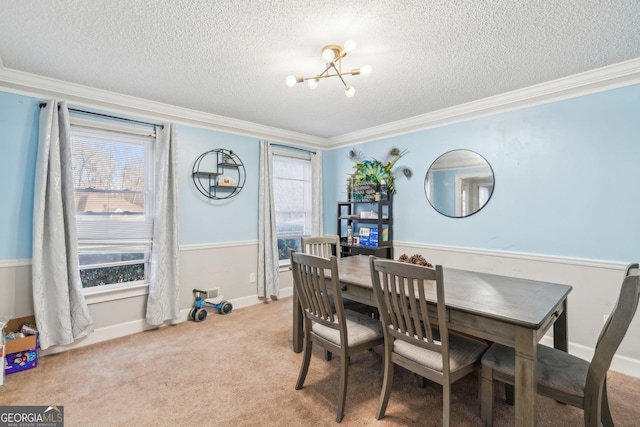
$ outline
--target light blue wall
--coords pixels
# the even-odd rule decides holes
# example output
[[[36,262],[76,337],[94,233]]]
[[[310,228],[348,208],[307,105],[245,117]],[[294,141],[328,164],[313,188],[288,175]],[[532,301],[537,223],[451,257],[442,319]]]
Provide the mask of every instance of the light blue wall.
[[[179,239],[181,245],[216,243],[257,239],[257,215],[259,147],[257,139],[185,126],[177,126],[179,173]],[[39,104],[42,100],[0,91],[0,201],[0,260],[29,259],[32,252],[32,228],[34,179],[37,150]],[[200,154],[216,148],[232,149],[245,165],[247,176],[245,186],[236,197],[222,201],[211,201],[199,193],[194,186],[191,174],[193,163]]]
[[[411,180],[402,179],[397,184],[398,193],[394,199],[394,239],[401,241],[628,262],[640,260],[640,198],[638,192],[640,161],[640,84],[590,95],[494,115],[328,152],[324,156],[325,218],[335,218],[335,202],[344,191],[344,178],[354,164],[347,158],[350,148],[360,149],[367,157],[383,158],[391,147],[410,150],[398,163],[411,167],[414,175]],[[469,149],[477,152],[488,160],[495,172],[495,189],[488,205],[477,214],[462,219],[448,218],[436,212],[427,201],[424,192],[424,180],[428,167],[439,155],[454,149]],[[335,220],[325,220],[325,233],[335,233]]]
[[[637,227],[640,205],[637,189],[640,149],[640,84],[596,94],[490,116],[324,153],[325,233],[335,233],[336,200],[345,198],[346,178],[354,163],[348,158],[348,149],[357,148],[368,157],[383,158],[391,146],[410,150],[397,164],[412,168],[414,175],[410,181],[402,177],[397,183],[398,194],[394,198],[394,238],[401,241],[628,262],[640,259],[640,232]],[[217,243],[257,239],[257,217],[259,145],[257,139],[180,125],[177,130],[179,147],[179,235],[181,245]],[[0,260],[30,258],[33,187],[37,143],[38,99],[0,91]],[[470,149],[484,156],[493,167],[496,177],[494,193],[488,205],[477,214],[463,219],[449,218],[436,213],[424,196],[424,177],[429,166],[441,153],[460,148]],[[246,186],[237,197],[224,201],[210,201],[196,191],[191,176],[193,162],[201,153],[216,148],[232,149],[244,162],[247,173]]]
[[[179,228],[181,245],[231,242],[251,240],[257,240],[258,232],[258,199],[259,143],[257,139],[198,128],[180,126],[176,129],[179,145]],[[202,153],[219,148],[231,150],[243,161],[246,172],[246,184],[237,196],[223,200],[211,200],[202,195],[195,187],[192,177],[193,164]]]
[[[0,92],[0,254],[0,260],[11,259],[31,259],[32,245],[33,196],[35,169],[37,150],[39,104],[41,100],[29,97]]]

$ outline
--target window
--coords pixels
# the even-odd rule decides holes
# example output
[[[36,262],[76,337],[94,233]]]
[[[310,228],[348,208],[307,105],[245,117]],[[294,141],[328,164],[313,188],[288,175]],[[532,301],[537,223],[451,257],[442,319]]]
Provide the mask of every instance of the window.
[[[146,283],[148,278],[153,224],[153,149],[155,138],[147,135],[137,134],[133,128],[130,132],[109,130],[107,124],[100,128],[75,125],[72,118],[71,136],[72,146],[72,162],[74,186],[80,272],[83,289],[110,289]]]
[[[311,188],[312,170],[310,157],[299,157],[292,154],[273,153],[273,177],[274,199],[276,219],[276,228],[278,240],[278,249],[280,264],[288,264],[290,248],[300,252],[300,237],[311,234],[312,216],[311,204],[312,204]]]

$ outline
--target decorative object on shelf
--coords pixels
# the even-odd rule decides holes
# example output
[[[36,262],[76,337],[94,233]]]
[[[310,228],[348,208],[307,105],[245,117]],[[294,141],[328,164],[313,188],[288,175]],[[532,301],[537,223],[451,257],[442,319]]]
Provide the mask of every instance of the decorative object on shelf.
[[[402,254],[398,259],[399,262],[409,263],[412,264],[429,267],[431,268],[434,266],[426,260],[423,256],[419,254],[415,254],[410,257],[406,254]]]
[[[234,159],[234,154],[232,150],[228,151],[230,152],[224,154],[224,162],[227,164],[234,164],[236,163]]]
[[[394,147],[389,152],[384,161],[373,159],[363,160],[361,153],[356,150],[350,150],[349,157],[355,163],[353,172],[349,175],[347,180],[348,192],[353,195],[355,199],[370,200],[375,200],[375,195],[379,186],[380,200],[387,200],[390,194],[396,194],[395,181],[396,177],[402,175],[409,179],[412,175],[412,171],[408,167],[402,166],[396,166],[396,162],[407,153],[407,149],[402,151]]]
[[[374,200],[374,196],[376,192],[376,184],[373,182],[367,181],[363,181],[355,184],[355,188],[354,188],[353,192],[355,199],[364,200]]]
[[[356,68],[349,71],[342,71],[342,60],[347,54],[356,48],[356,44],[354,40],[349,40],[344,43],[344,48],[337,45],[328,45],[323,47],[321,53],[322,57],[326,62],[325,69],[318,75],[311,77],[296,77],[292,74],[286,78],[286,85],[293,88],[297,83],[302,83],[306,81],[310,89],[316,89],[321,79],[332,77],[339,77],[343,84],[345,89],[345,93],[347,97],[353,97],[355,93],[355,88],[347,83],[344,79],[343,75],[360,75],[367,76],[371,73],[372,69],[370,65],[365,65],[360,68]],[[332,69],[336,74],[331,74]]]
[[[224,149],[215,149],[204,153],[199,156],[194,163],[192,173],[193,181],[199,192],[210,199],[227,199],[236,196],[240,192],[244,185],[246,177],[244,165],[240,159],[233,151]]]
[[[217,185],[221,187],[237,187],[237,184],[234,178],[227,176],[219,176],[218,179]]]

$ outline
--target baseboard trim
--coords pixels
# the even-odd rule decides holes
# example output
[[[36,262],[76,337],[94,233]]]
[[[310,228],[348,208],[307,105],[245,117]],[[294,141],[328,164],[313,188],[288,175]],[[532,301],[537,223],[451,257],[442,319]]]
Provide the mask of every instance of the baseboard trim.
[[[54,346],[40,352],[41,356],[59,353],[73,349],[82,347],[158,328],[158,327],[147,324],[144,319],[134,321],[98,329],[88,336],[80,339],[72,344],[65,346]],[[619,373],[637,378],[640,378],[640,360],[638,360],[623,356],[615,355],[612,361],[611,370]],[[569,352],[574,355],[588,361],[592,359],[594,353],[594,349],[586,346],[569,343]],[[266,302],[256,296],[249,296],[231,300],[234,310]],[[280,294],[279,298],[285,298],[293,295],[293,287],[280,289]],[[545,335],[539,343],[553,347],[553,337]],[[177,323],[187,321],[191,308],[182,310],[180,319]]]
[[[128,336],[137,333],[160,328],[157,326],[150,325],[143,319],[132,321],[102,328],[95,329],[93,333],[79,339],[68,345],[62,346],[52,346],[44,350],[40,350],[40,355],[43,356],[60,353],[70,350],[87,346],[99,343],[113,339]],[[185,321],[189,312],[185,312],[183,317]]]
[[[94,332],[87,336],[77,340],[73,343],[65,346],[53,346],[39,352],[43,356],[59,353],[86,346],[151,330],[187,321],[192,308],[180,310],[180,320],[172,323],[169,322],[161,326],[156,326],[150,325],[143,319],[128,322],[94,330]],[[247,307],[266,302],[256,296],[249,296],[230,300],[234,310]],[[279,298],[285,298],[293,295],[293,287],[281,289]]]

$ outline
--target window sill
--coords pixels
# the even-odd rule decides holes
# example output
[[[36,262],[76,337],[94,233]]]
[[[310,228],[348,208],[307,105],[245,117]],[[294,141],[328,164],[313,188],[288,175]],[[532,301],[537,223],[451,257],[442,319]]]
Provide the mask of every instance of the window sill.
[[[279,272],[291,271],[291,263],[289,259],[285,259],[287,260],[283,260],[279,261]]]
[[[87,305],[112,301],[120,299],[130,298],[140,296],[148,295],[149,284],[140,284],[139,285],[135,285],[112,289],[100,290],[85,290],[84,294]]]

